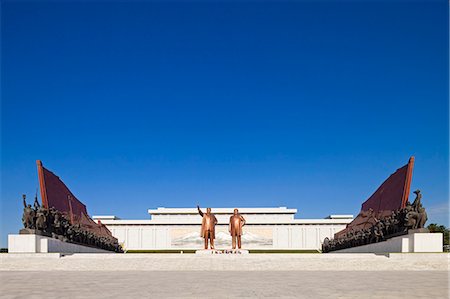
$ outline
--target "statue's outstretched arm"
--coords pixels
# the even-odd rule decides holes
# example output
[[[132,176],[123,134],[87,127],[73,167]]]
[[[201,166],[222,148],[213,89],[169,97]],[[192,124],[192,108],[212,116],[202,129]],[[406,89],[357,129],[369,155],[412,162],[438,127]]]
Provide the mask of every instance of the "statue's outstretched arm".
[[[40,204],[39,204],[37,196],[35,198],[34,204],[35,208],[39,208],[40,206]]]
[[[203,217],[203,213],[198,205],[197,204],[197,208],[200,215],[201,216]]]

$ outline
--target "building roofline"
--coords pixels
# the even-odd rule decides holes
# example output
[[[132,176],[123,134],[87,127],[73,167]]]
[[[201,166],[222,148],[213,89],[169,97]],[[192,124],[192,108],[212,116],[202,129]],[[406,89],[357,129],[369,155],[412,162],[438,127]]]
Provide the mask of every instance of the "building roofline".
[[[288,220],[268,220],[264,221],[252,220],[248,220],[247,223],[249,225],[304,225],[325,224],[323,225],[332,224],[346,224],[350,223],[354,219],[292,219]],[[155,220],[151,219],[147,220],[104,220],[100,219],[104,225],[170,225],[201,225],[201,218],[198,219],[194,219],[190,220],[186,219],[182,220],[173,219],[169,220],[161,220],[163,219]],[[218,225],[228,225],[228,220],[227,222],[219,221]],[[93,217],[95,221],[98,219]]]
[[[238,208],[240,213],[245,214],[297,214],[297,209],[289,209],[286,207],[278,207],[256,208],[245,208],[235,207]],[[171,208],[159,207],[156,209],[148,209],[148,213],[151,215],[176,214],[198,214],[197,208]],[[217,214],[232,214],[235,208],[234,206],[229,208],[212,208],[212,213]],[[202,211],[206,211],[206,207],[201,207]]]

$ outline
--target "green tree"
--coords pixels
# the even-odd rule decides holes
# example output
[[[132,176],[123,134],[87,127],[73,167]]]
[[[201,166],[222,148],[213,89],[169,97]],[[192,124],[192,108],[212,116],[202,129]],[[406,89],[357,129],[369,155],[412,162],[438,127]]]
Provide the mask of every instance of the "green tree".
[[[443,244],[445,245],[449,245],[449,235],[450,229],[445,227],[444,225],[440,225],[433,223],[429,225],[428,225],[427,229],[432,233],[435,232],[439,232],[443,233],[443,239],[444,237]]]

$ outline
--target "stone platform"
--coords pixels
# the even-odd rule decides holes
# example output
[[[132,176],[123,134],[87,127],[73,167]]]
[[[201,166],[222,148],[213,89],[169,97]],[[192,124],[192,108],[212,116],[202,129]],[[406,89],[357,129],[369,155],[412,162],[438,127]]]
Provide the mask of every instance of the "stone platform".
[[[209,254],[205,255],[189,254],[153,254],[143,253],[121,254],[95,254],[83,253],[67,254],[49,253],[43,254],[8,253],[0,255],[0,271],[100,271],[115,272],[138,271],[274,271],[421,271],[448,271],[450,254],[444,253],[399,253],[382,255],[362,253],[294,254]]]
[[[217,249],[201,249],[203,250],[198,250],[194,253],[197,254],[203,255],[220,254],[249,254],[249,252],[248,250],[240,249],[227,249],[223,250]]]
[[[410,231],[408,234],[392,238],[382,242],[370,244],[339,250],[333,251],[333,253],[414,253],[437,252],[435,253],[443,252],[443,233],[423,233],[414,231]]]
[[[11,253],[110,253],[109,251],[87,246],[66,242],[61,241],[61,240],[45,236],[34,234],[14,234],[8,235],[8,252]]]

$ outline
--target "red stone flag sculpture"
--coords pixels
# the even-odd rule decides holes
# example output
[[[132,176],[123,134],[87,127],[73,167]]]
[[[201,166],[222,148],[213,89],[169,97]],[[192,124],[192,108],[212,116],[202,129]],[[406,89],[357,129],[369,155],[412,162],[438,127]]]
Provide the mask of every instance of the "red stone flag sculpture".
[[[111,232],[103,224],[94,222],[88,215],[86,207],[82,202],[78,200],[63,182],[52,172],[45,168],[40,160],[36,160],[40,187],[42,203],[43,207],[48,209],[53,207],[68,216],[72,224],[78,224],[85,229],[105,237],[112,237]]]
[[[377,220],[390,215],[394,211],[405,207],[408,200],[414,164],[414,157],[411,157],[406,165],[400,168],[387,179],[382,184],[362,205],[361,210],[357,217],[343,230],[335,234],[335,239],[345,235],[348,231],[371,227]]]

